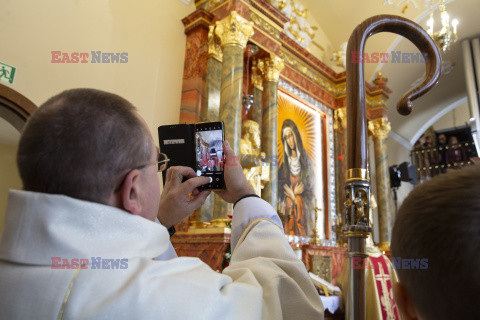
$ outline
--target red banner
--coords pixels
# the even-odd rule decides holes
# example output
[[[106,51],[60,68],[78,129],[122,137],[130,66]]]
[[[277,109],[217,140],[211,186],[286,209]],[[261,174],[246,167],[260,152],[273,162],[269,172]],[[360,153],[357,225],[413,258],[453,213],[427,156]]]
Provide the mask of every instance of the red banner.
[[[385,320],[398,320],[399,316],[397,308],[393,296],[392,284],[388,262],[388,260],[383,256],[377,257],[377,258],[370,256],[370,261],[374,271],[375,277],[375,281],[381,307],[382,317]]]

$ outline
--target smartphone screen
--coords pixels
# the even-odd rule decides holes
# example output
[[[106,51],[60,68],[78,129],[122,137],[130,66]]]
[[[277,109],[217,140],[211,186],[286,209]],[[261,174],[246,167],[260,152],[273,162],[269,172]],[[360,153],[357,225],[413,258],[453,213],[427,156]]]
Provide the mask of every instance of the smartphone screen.
[[[223,144],[224,138],[224,130],[222,122],[211,122],[207,123],[199,123],[195,125],[195,141],[196,163],[196,170],[197,176],[206,176],[212,178],[212,183],[202,186],[201,189],[220,189],[225,188],[224,177],[223,173],[224,169]]]

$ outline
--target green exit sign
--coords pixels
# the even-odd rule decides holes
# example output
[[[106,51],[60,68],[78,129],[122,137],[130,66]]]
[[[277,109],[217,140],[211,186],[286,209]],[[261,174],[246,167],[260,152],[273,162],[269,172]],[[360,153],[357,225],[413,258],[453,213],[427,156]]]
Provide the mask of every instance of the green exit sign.
[[[11,84],[13,83],[16,70],[16,68],[12,66],[0,62],[0,81],[2,81]]]

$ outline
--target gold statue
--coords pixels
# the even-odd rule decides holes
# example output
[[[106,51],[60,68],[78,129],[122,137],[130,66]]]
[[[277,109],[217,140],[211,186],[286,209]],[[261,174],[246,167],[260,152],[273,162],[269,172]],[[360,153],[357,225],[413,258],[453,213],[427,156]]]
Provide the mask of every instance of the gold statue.
[[[247,179],[255,190],[256,194],[260,196],[265,182],[269,180],[269,174],[268,165],[262,163],[262,161],[265,157],[265,153],[260,152],[260,142],[261,144],[259,124],[257,122],[250,120],[245,120],[242,127],[243,136],[241,140],[240,146],[242,157],[242,161],[243,171]]]
[[[373,230],[373,212],[378,206],[374,195],[371,192],[370,196],[370,200],[369,217],[369,224],[372,229]],[[373,235],[373,231],[367,236],[367,242],[366,242],[369,247],[373,247],[374,246]]]

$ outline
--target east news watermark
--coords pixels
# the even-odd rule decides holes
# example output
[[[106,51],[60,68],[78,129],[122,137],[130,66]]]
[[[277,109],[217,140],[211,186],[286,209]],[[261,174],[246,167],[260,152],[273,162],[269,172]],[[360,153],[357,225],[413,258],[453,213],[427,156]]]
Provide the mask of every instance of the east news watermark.
[[[372,52],[372,53],[357,51],[351,51],[351,63],[390,63],[397,64],[420,63],[425,63],[428,59],[428,53],[424,52],[413,52],[391,51],[390,53],[386,52]]]
[[[421,259],[417,258],[416,259],[410,258],[392,257],[392,267],[397,270],[424,270],[428,269],[428,259],[424,258]],[[368,259],[363,259],[360,257],[352,257],[352,269],[373,269],[373,267],[368,261]]]
[[[84,258],[73,258],[69,259],[60,257],[51,257],[51,269],[79,269],[106,270],[113,270],[128,269],[128,259],[126,258],[115,259],[98,257]]]
[[[96,63],[100,64],[113,63],[128,63],[128,52],[104,52],[100,51],[80,52],[73,52],[51,51],[51,63]]]

